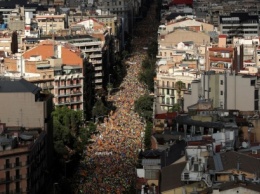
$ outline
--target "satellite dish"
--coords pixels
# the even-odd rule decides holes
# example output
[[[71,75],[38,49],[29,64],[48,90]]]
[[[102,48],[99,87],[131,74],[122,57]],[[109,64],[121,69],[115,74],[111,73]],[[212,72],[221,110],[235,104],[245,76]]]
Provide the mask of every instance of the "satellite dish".
[[[248,143],[246,142],[242,142],[242,146],[243,148],[247,148],[248,147]]]

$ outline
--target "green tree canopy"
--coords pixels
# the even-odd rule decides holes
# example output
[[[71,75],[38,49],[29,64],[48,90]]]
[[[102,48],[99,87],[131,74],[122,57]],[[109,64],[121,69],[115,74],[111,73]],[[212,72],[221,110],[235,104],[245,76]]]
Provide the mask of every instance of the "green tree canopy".
[[[145,150],[147,150],[151,149],[151,144],[152,146],[151,140],[153,125],[151,122],[147,122],[146,125],[144,139]]]
[[[82,127],[82,112],[80,111],[75,111],[70,109],[66,107],[56,107],[52,114],[53,118],[53,126],[54,130],[53,132],[54,148],[56,153],[65,157],[68,157],[71,151],[78,151],[77,148],[77,137]]]
[[[136,112],[141,116],[147,120],[152,120],[153,108],[153,97],[147,94],[145,94],[135,101],[134,108],[135,112]]]
[[[96,117],[98,117],[103,116],[108,114],[109,110],[104,104],[101,99],[98,99],[95,104],[92,111],[92,115]]]

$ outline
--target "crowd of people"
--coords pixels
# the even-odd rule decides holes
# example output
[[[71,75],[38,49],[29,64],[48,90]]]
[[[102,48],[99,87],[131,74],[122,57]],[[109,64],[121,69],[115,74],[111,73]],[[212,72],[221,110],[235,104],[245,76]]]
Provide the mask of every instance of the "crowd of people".
[[[95,143],[87,146],[86,155],[84,163],[85,168],[79,189],[84,193],[89,194],[98,194],[103,193],[120,194],[129,190],[131,186],[135,187],[136,172],[135,167],[137,163],[139,150],[142,149],[143,139],[142,133],[144,132],[145,126],[145,122],[138,114],[134,112],[134,102],[142,95],[148,92],[145,85],[138,82],[138,75],[141,68],[141,64],[146,56],[146,50],[143,49],[143,45],[139,42],[148,42],[149,36],[145,35],[138,35],[133,41],[134,48],[131,56],[126,59],[130,64],[127,69],[127,73],[123,81],[120,86],[120,91],[110,94],[108,100],[113,102],[117,108],[115,111],[111,111],[102,124],[98,125],[97,129],[99,133],[91,136]],[[137,30],[142,31],[143,26],[147,27],[147,23],[152,23],[150,16],[141,22],[137,28]]]

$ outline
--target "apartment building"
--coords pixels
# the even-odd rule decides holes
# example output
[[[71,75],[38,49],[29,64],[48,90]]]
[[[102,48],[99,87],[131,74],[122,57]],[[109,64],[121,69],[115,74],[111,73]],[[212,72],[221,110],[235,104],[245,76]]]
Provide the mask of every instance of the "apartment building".
[[[76,110],[83,110],[84,106],[83,95],[83,84],[84,80],[83,71],[83,62],[81,57],[77,55],[76,51],[71,51],[72,47],[69,47],[69,45],[56,45],[48,44],[48,41],[45,41],[45,44],[39,45],[35,48],[26,52],[22,55],[16,55],[11,58],[6,58],[5,64],[6,74],[10,76],[15,77],[23,76],[27,80],[42,88],[45,92],[54,94],[53,102],[57,106],[65,105],[69,108]],[[51,49],[52,53],[55,49],[55,56],[49,55],[45,52]],[[41,55],[36,55],[36,53],[41,53]]]
[[[5,110],[0,113],[1,122],[0,139],[0,193],[46,193],[46,185],[50,179],[49,175],[47,173],[52,163],[52,152],[53,148],[52,135],[53,134],[52,127],[51,110],[52,112],[52,99],[51,95],[41,93],[39,88],[23,79],[16,79],[4,78],[2,77],[0,81],[1,89],[0,88],[1,110]]]
[[[249,13],[231,13],[228,15],[220,16],[219,19],[219,30],[221,34],[223,34],[227,35],[227,43],[231,43],[234,36],[235,37],[245,37],[243,38],[258,36],[259,30],[259,20],[258,15],[249,15]]]
[[[78,66],[67,66],[63,65],[60,67],[55,67],[54,70],[54,104],[57,106],[66,106],[74,110],[83,110],[84,108],[83,91],[83,85],[84,79],[82,69],[82,67]]]
[[[38,27],[43,35],[55,34],[57,31],[65,28],[65,24],[66,16],[65,14],[57,15],[41,15],[37,14],[35,18],[36,22],[38,23]]]
[[[154,95],[155,99],[154,102],[155,114],[159,114],[164,113],[170,110],[178,103],[179,103],[181,107],[181,100],[185,91],[190,89],[191,87],[191,82],[194,80],[199,80],[200,76],[199,75],[198,76],[196,71],[189,69],[188,65],[182,64],[179,67],[175,68],[171,65],[165,65],[167,64],[158,66],[158,69],[156,73],[155,88]],[[178,82],[182,83],[181,87]]]
[[[101,13],[98,15],[110,15],[112,14],[117,16],[118,17],[123,19],[123,30],[129,33],[130,33],[132,28],[133,28],[133,22],[136,13],[140,6],[140,2],[136,0],[132,1],[126,0],[122,0],[118,1],[108,0],[109,1],[101,0],[103,1],[99,1],[97,5],[97,12]]]
[[[243,111],[259,111],[259,96],[258,81],[256,76],[246,75],[239,75],[232,73],[226,72],[217,74],[213,71],[208,71],[201,75],[201,81],[192,82],[190,92],[186,92],[184,95],[184,109],[187,110],[187,107],[191,106],[194,102],[199,100],[199,98],[203,98],[209,100],[213,100],[213,108],[231,109]]]
[[[218,72],[222,72],[222,73],[227,70],[236,72],[236,73],[241,69],[243,68],[243,46],[239,46],[235,47],[227,44],[227,35],[219,35],[218,40],[218,45],[207,45],[206,49],[205,60],[206,58],[205,65],[205,70],[207,71],[212,70]]]
[[[207,34],[203,32],[198,32],[189,30],[186,28],[179,28],[181,29],[176,29],[172,32],[168,33],[169,34],[159,36],[158,39],[158,44],[164,46],[170,46],[175,45],[181,42],[184,42],[191,41],[196,45],[202,45],[209,44],[210,42],[210,36]]]
[[[187,27],[189,31],[190,30],[197,31],[202,31],[207,32],[214,31],[214,26],[211,24],[200,21],[197,21],[196,19],[184,16],[185,17],[179,16],[176,19],[169,22],[165,22],[167,23],[164,25],[159,26],[158,33],[158,34],[163,35],[173,31],[178,28],[183,28]]]

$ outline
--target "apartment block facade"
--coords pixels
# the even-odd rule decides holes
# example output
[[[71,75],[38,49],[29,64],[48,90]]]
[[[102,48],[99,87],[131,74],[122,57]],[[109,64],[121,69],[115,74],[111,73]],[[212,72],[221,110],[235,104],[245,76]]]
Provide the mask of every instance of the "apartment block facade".
[[[201,75],[201,81],[193,82],[191,85],[191,92],[184,94],[184,109],[187,110],[187,107],[193,105],[190,103],[194,103],[195,99],[197,101],[201,98],[213,101],[213,108],[219,108],[229,110],[227,109],[245,111],[259,111],[259,84],[256,76],[246,75],[241,75],[233,74],[228,72],[222,73],[216,73],[213,71],[208,71]]]
[[[53,108],[51,95],[46,94],[42,94],[40,88],[30,83],[23,79],[19,79],[1,78],[0,83],[1,87],[0,92],[1,105],[1,110],[6,110],[1,112],[0,117],[1,118],[0,131],[0,193],[10,194],[13,193],[28,193],[32,194],[37,193],[42,193],[46,192],[46,184],[50,178],[47,172],[48,172],[52,164],[52,158],[53,144],[52,135],[53,137],[51,112]]]
[[[228,36],[227,38],[227,42],[231,44],[233,37],[247,37],[258,36],[259,30],[259,22],[258,15],[248,15],[250,14],[245,12],[243,13],[231,13],[228,15],[219,16],[219,29],[221,34],[224,34]]]

